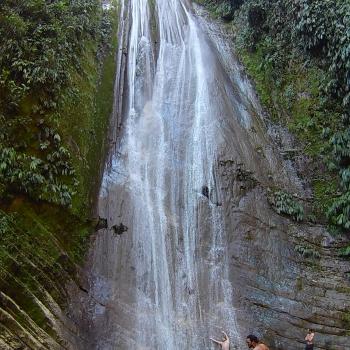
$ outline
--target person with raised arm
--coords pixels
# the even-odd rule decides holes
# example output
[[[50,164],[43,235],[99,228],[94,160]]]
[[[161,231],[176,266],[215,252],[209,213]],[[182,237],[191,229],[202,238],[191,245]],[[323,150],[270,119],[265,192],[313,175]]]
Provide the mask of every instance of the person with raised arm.
[[[216,340],[212,338],[209,339],[211,340],[217,344],[220,345],[222,350],[229,350],[230,346],[230,343],[229,338],[225,332],[223,331],[222,330],[223,336],[224,334],[222,341]]]

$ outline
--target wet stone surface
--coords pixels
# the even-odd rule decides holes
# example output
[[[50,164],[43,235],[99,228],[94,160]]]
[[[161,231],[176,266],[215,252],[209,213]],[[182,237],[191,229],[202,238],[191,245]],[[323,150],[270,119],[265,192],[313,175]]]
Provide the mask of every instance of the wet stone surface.
[[[273,350],[289,350],[302,349],[306,328],[311,327],[316,330],[316,349],[341,350],[348,349],[350,297],[349,262],[336,257],[342,241],[331,237],[323,227],[304,222],[296,223],[287,216],[278,215],[268,201],[268,188],[280,189],[301,199],[311,195],[307,183],[298,176],[299,172],[294,160],[285,156],[293,147],[292,137],[267,121],[254,90],[236,57],[222,25],[208,18],[202,9],[175,0],[161,0],[154,2],[158,10],[154,14],[145,1],[135,0],[130,7],[126,7],[124,18],[129,20],[123,28],[131,28],[124,33],[130,41],[127,51],[127,91],[122,110],[124,123],[116,151],[112,151],[105,174],[99,204],[99,216],[107,220],[96,235],[81,282],[87,292],[74,294],[72,315],[80,335],[74,348],[83,350],[146,349],[172,350],[185,349],[216,349],[208,339],[226,329],[234,346],[244,350],[245,334],[255,333],[263,338]],[[158,40],[156,49],[150,24],[152,15],[157,17]]]

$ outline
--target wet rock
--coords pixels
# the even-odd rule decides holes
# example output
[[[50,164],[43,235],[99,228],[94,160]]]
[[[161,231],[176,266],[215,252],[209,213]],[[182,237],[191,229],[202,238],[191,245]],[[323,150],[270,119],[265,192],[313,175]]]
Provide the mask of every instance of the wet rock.
[[[127,223],[133,234],[125,235],[122,245],[109,231],[99,237],[92,252],[90,265],[91,294],[113,307],[102,312],[94,308],[96,302],[82,303],[85,312],[91,304],[90,321],[81,324],[81,334],[86,334],[88,341],[77,348],[85,350],[89,348],[114,349],[139,348],[139,337],[134,338],[130,335],[144,333],[149,344],[142,342],[142,348],[163,348],[155,339],[151,339],[155,332],[153,326],[154,316],[159,310],[152,301],[158,298],[154,290],[164,297],[162,307],[173,305],[172,294],[181,304],[198,296],[201,315],[195,315],[197,310],[187,303],[186,308],[195,314],[188,314],[185,325],[178,324],[180,332],[188,336],[188,330],[195,329],[196,339],[203,339],[203,343],[193,346],[172,346],[168,349],[210,348],[204,339],[212,325],[224,324],[225,318],[232,311],[234,322],[229,318],[228,328],[237,326],[236,342],[243,341],[246,334],[254,332],[266,340],[271,349],[295,350],[302,347],[306,329],[315,327],[319,349],[343,350],[349,349],[347,337],[347,317],[350,304],[347,275],[350,271],[348,262],[339,258],[336,246],[322,245],[328,235],[324,227],[295,222],[275,212],[269,204],[266,192],[266,181],[273,189],[278,188],[304,197],[304,188],[291,163],[281,157],[281,150],[294,148],[289,135],[274,131],[274,137],[282,147],[275,149],[259,120],[253,120],[254,114],[249,118],[233,103],[237,116],[228,112],[225,124],[217,143],[217,153],[210,156],[220,160],[205,175],[215,175],[215,186],[208,182],[211,191],[215,187],[215,199],[207,186],[203,186],[202,195],[223,206],[219,209],[195,200],[189,204],[179,196],[173,210],[179,213],[179,221],[191,229],[174,232],[173,226],[167,227],[164,217],[168,217],[169,196],[156,196],[163,186],[148,186],[152,196],[147,205],[151,206],[158,202],[148,216],[133,216],[136,208],[142,213],[146,202],[139,201],[140,195],[129,197],[128,191],[139,187],[125,184],[124,180],[109,189],[108,198],[102,198],[100,205],[109,216]],[[251,89],[242,79],[234,87],[239,105],[249,95],[249,106],[253,102]],[[319,256],[298,252],[297,246],[304,246],[318,252]],[[111,227],[115,234],[121,234],[129,228],[122,224]],[[253,137],[249,128],[245,129],[241,122],[245,117],[254,132]],[[230,67],[237,64],[224,51],[222,58],[228,57]],[[161,329],[173,329],[174,319]],[[130,273],[129,264],[137,266],[135,273]],[[184,175],[181,168],[173,181]],[[198,193],[202,182],[192,187]],[[175,182],[179,187],[182,196],[183,183]],[[183,319],[183,308],[176,315]],[[196,321],[203,320],[202,331]],[[136,299],[140,292],[147,298]],[[191,259],[197,262],[194,270]],[[221,307],[224,317],[217,312]],[[143,324],[142,330],[134,327]],[[158,159],[163,159],[164,149]],[[199,224],[192,227],[187,222]],[[187,282],[192,277],[195,284]],[[164,284],[169,276],[170,284]],[[152,166],[153,153],[149,160]],[[155,220],[148,222],[149,216]]]
[[[100,217],[99,216],[98,221],[95,227],[96,231],[103,229],[107,229],[108,227],[108,220],[106,218],[102,218]]]
[[[114,225],[110,228],[113,230],[114,234],[118,235],[122,235],[123,233],[128,231],[128,227],[124,225],[121,223],[118,225]]]
[[[58,257],[57,262],[67,273],[72,274],[75,272],[75,267],[73,262],[72,262],[67,254],[63,253]]]
[[[209,200],[209,190],[208,186],[202,186],[202,192],[201,190],[202,195],[208,198]]]

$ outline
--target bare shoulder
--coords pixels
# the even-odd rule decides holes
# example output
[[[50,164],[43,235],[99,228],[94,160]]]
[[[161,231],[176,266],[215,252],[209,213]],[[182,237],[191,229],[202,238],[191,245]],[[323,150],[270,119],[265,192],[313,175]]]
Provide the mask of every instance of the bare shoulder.
[[[269,350],[269,349],[266,345],[261,343],[261,345],[260,343],[257,347],[256,346],[254,350]]]

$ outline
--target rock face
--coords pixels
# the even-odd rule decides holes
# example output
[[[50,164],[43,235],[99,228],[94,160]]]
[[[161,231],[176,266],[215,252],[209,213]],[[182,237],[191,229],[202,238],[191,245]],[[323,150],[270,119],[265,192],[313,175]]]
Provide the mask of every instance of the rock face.
[[[311,194],[306,182],[298,177],[296,165],[282,155],[294,147],[292,138],[281,128],[271,125],[266,118],[252,87],[230,46],[230,38],[220,24],[208,19],[201,9],[192,7],[186,2],[162,0],[155,1],[157,21],[156,29],[150,26],[151,10],[144,1],[134,1],[122,10],[131,21],[123,26],[123,41],[129,44],[117,85],[122,87],[117,102],[115,120],[124,122],[116,148],[112,148],[99,203],[99,215],[107,220],[107,227],[100,227],[96,234],[82,280],[83,289],[88,292],[74,293],[70,310],[71,317],[78,326],[80,337],[73,348],[85,350],[92,349],[215,349],[208,337],[226,328],[234,345],[244,349],[244,338],[249,333],[257,333],[275,350],[303,349],[303,339],[308,326],[316,330],[316,349],[350,349],[346,337],[349,330],[350,284],[349,279],[350,263],[337,258],[337,252],[343,241],[332,238],[323,227],[306,222],[298,223],[289,217],[278,214],[270,202],[276,191],[285,191],[297,202],[306,197],[305,206]]]
[[[235,286],[238,322],[246,334],[258,332],[273,349],[290,349],[301,348],[306,329],[310,327],[316,330],[317,335],[316,340],[317,348],[328,349],[349,349],[348,340],[349,324],[347,320],[349,309],[349,281],[348,276],[349,264],[336,257],[340,243],[331,238],[323,228],[317,225],[299,224],[278,215],[272,211],[267,200],[266,188],[259,185],[242,195],[236,193],[232,196],[229,190],[235,186],[233,165],[224,166],[222,178],[232,177],[227,182],[225,193],[227,194],[224,203],[227,229],[231,232],[228,251],[231,257],[230,266],[230,277]],[[306,251],[312,252],[309,257],[301,255]]]
[[[64,220],[56,221],[50,226],[46,217],[55,218],[62,214],[62,209],[43,204],[35,205],[30,202],[30,209],[23,210],[22,216],[7,216],[8,220],[13,217],[9,223],[10,231],[1,231],[1,249],[2,259],[0,279],[0,350],[35,350],[40,349],[55,350],[68,349],[70,342],[70,334],[77,334],[77,329],[74,324],[65,313],[64,309],[67,304],[68,291],[66,285],[68,284],[78,290],[76,274],[77,268],[74,255],[81,247],[75,233],[83,234],[85,226],[67,212]],[[66,245],[61,244],[65,238]],[[43,213],[47,214],[43,220]],[[75,225],[75,230],[71,229]]]
[[[284,161],[282,167],[275,173],[271,173],[272,169],[260,167],[258,171],[250,172],[257,167],[248,157],[244,159],[233,150],[225,150],[225,156],[218,164],[218,180],[222,191],[226,230],[230,232],[228,246],[230,258],[230,279],[235,286],[235,298],[238,321],[243,334],[257,333],[274,349],[302,349],[306,330],[312,327],[316,332],[316,349],[350,349],[348,339],[350,328],[349,316],[350,306],[350,293],[349,262],[339,257],[339,250],[347,240],[341,237],[334,238],[321,226],[308,223],[298,224],[290,218],[276,213],[272,208],[268,200],[270,191],[277,188],[293,193],[297,193],[296,198],[309,198],[310,192],[307,183],[297,177],[296,172],[305,172],[301,164]],[[202,9],[197,8],[202,24],[218,50],[228,71],[233,77],[244,74],[234,58],[234,52],[230,47],[231,40],[227,40],[227,34],[221,25],[208,19]],[[267,133],[273,141],[275,153],[285,154],[285,150],[293,149],[293,138],[282,128],[273,125],[264,117]],[[269,151],[257,149],[258,154],[262,157],[268,157]],[[288,176],[283,175],[283,169],[287,169]],[[292,184],[284,181],[291,178]]]

